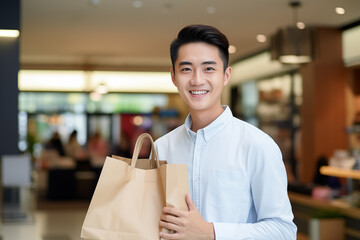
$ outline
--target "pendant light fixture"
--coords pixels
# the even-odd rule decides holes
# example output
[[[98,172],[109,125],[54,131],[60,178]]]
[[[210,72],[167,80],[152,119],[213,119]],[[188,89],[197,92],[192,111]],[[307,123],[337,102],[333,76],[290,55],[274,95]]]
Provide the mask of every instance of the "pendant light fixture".
[[[300,1],[290,1],[289,6],[294,10],[293,19],[293,25],[287,27],[279,30],[271,37],[271,51],[272,59],[277,60],[285,64],[299,64],[308,63],[312,61],[314,56],[313,51],[313,29],[306,27],[302,22],[298,22],[297,15],[297,10],[301,5]]]

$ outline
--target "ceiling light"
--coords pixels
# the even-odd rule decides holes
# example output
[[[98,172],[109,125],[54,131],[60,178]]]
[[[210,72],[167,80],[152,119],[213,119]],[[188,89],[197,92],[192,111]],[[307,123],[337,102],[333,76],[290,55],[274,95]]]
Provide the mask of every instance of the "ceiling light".
[[[19,36],[19,30],[12,30],[4,29],[0,29],[0,37],[6,37],[15,38]]]
[[[299,64],[311,62],[314,55],[313,52],[313,37],[314,39],[313,29],[309,28],[305,28],[305,24],[301,22],[297,21],[297,14],[296,9],[301,5],[299,1],[290,1],[289,5],[294,9],[294,17],[293,26],[289,26],[283,29],[279,29],[271,38],[271,51],[272,59],[278,60],[282,63],[287,64]]]
[[[265,35],[262,34],[258,34],[256,37],[257,41],[261,43],[267,42],[266,41],[267,39]]]
[[[302,56],[294,55],[284,55],[279,57],[279,61],[286,64],[293,64],[306,63],[311,62],[311,57],[306,55],[300,55]]]
[[[108,89],[105,83],[100,83],[96,88],[95,92],[99,94],[104,94],[108,93]]]
[[[272,36],[271,43],[271,49],[272,59],[276,59],[283,63],[288,64],[299,64],[311,62],[313,54],[313,47],[312,49],[313,41],[313,30],[308,28],[304,29],[300,29],[296,27],[287,27],[287,28],[279,30],[276,34]]]
[[[305,29],[306,25],[302,22],[297,22],[296,24],[297,28],[301,29]]]
[[[229,53],[229,54],[233,54],[236,53],[237,50],[235,46],[234,45],[230,45],[228,49]]]
[[[144,93],[177,93],[178,91],[174,84],[172,83],[170,74],[167,72],[137,72],[115,71],[67,71],[61,70],[57,71],[49,70],[19,70],[18,85],[20,91],[32,91],[69,92],[88,92],[95,91],[100,82],[106,84],[107,89],[113,92]],[[52,79],[52,81],[47,80]]]
[[[336,7],[335,10],[336,13],[340,15],[346,14],[345,13],[345,9],[340,7]]]
[[[137,1],[133,1],[133,7],[137,8],[141,8],[143,4],[142,1],[136,0]]]
[[[207,13],[212,14],[214,14],[216,11],[215,7],[211,6],[210,6],[206,8]]]

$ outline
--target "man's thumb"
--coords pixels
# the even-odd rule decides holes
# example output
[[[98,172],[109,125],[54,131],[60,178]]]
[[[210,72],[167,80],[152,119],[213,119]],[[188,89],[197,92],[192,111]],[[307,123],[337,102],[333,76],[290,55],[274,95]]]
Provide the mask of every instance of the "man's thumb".
[[[191,194],[187,194],[185,200],[186,198],[186,201],[188,208],[189,211],[196,209],[196,207],[190,195]]]

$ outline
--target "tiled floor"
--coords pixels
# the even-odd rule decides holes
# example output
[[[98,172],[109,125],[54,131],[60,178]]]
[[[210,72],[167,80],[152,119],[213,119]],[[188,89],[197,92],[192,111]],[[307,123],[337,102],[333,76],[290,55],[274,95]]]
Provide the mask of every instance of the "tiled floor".
[[[80,240],[80,233],[82,224],[86,213],[87,205],[86,203],[78,204],[80,203],[51,203],[41,207],[33,214],[33,221],[7,222],[3,222],[1,228],[0,232],[3,240]]]
[[[32,221],[18,222],[4,222],[0,226],[0,240],[80,240],[80,234],[83,221],[87,211],[88,203],[86,202],[81,202],[71,201],[69,202],[43,202],[39,203],[37,209],[33,215]],[[299,234],[297,240],[308,240],[308,237]]]

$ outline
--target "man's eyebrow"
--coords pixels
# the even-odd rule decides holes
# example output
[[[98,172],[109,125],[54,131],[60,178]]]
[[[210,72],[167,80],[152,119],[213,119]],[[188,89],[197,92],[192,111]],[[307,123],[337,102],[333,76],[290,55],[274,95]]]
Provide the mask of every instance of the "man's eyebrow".
[[[214,61],[205,61],[200,64],[202,65],[206,65],[210,64],[213,65],[218,63]],[[183,61],[179,63],[179,66],[186,65],[194,65],[190,62],[186,61]]]
[[[191,62],[183,61],[179,63],[179,66],[186,65],[192,65],[192,63]]]
[[[206,61],[202,63],[202,65],[215,64],[217,64],[217,62],[213,61]]]

